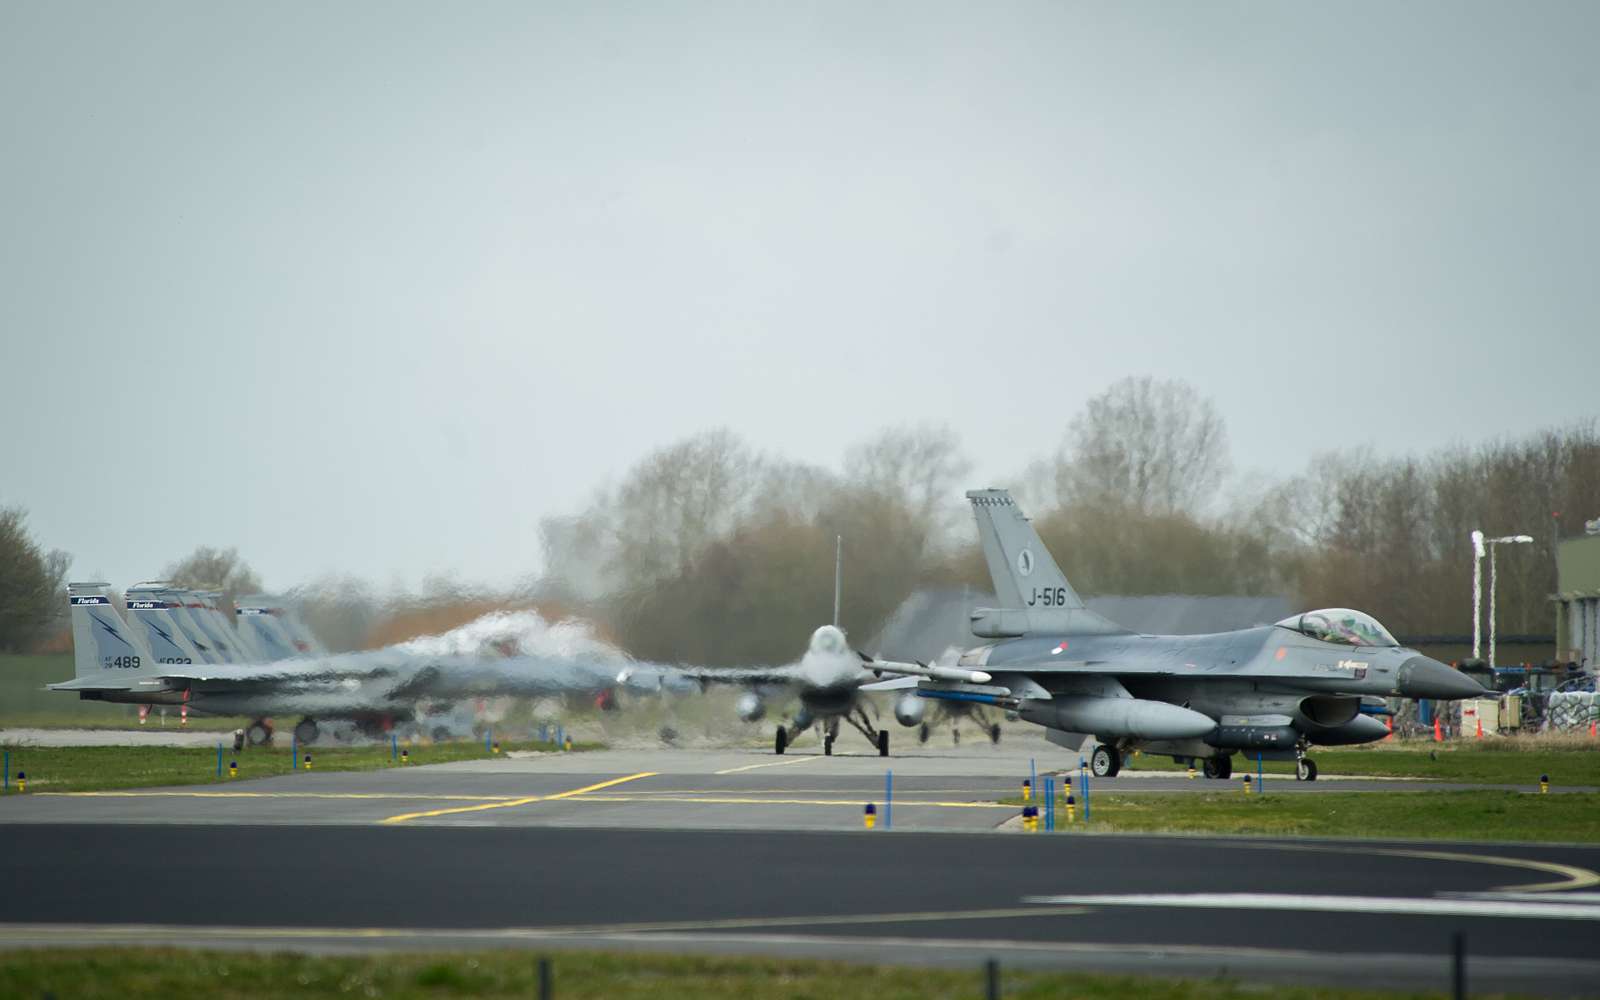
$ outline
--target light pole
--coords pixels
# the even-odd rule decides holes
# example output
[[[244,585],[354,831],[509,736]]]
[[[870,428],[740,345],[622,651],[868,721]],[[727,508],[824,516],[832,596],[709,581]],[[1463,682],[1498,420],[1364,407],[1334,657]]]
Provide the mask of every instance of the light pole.
[[[1489,548],[1490,568],[1489,650],[1489,666],[1492,671],[1495,663],[1497,622],[1496,624],[1496,569],[1495,546],[1502,544],[1528,544],[1534,542],[1530,535],[1513,535],[1485,540]]]
[[[1481,606],[1482,598],[1481,575],[1481,561],[1485,554],[1484,535],[1481,530],[1472,530],[1471,537],[1474,553],[1473,592],[1473,660],[1481,660],[1481,627],[1482,617]]]

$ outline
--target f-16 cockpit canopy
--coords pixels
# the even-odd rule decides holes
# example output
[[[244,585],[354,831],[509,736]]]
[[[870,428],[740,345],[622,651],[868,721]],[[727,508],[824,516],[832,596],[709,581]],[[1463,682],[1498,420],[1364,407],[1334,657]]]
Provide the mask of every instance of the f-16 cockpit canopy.
[[[1400,644],[1374,617],[1355,610],[1336,608],[1316,610],[1282,620],[1276,625],[1296,631],[1316,640],[1346,645],[1394,647]]]

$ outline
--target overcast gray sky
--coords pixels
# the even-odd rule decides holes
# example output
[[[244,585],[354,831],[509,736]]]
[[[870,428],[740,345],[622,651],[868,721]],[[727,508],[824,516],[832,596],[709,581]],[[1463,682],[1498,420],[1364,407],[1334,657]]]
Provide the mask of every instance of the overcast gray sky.
[[[949,422],[977,461],[976,481],[1000,481],[1052,448],[1083,399],[1128,373],[1183,377],[1220,403],[1239,466],[1281,476],[1301,470],[1310,450],[1363,443],[1393,454],[1526,431],[1598,412],[1596,232],[1600,232],[1600,3],[500,4],[0,3],[0,420],[0,502],[27,505],[38,538],[123,585],[204,543],[234,545],[278,588],[333,570],[414,583],[433,570],[502,583],[539,565],[538,516],[569,510],[652,448],[710,426],[730,425],[761,449],[834,466],[848,443],[895,422]]]

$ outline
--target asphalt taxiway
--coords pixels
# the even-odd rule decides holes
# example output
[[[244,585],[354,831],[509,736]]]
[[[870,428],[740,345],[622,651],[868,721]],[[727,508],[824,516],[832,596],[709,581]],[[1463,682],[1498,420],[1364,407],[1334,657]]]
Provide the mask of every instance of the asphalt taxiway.
[[[1020,807],[997,802],[1020,794],[1023,779],[1037,780],[1053,761],[986,747],[975,752],[929,751],[885,758],[874,755],[774,755],[754,750],[612,750],[582,753],[523,754],[429,766],[397,766],[374,772],[303,772],[249,781],[250,755],[241,757],[242,779],[222,785],[53,794],[36,781],[37,793],[0,802],[0,823],[374,824],[621,827],[658,829],[847,830],[860,827],[866,803],[873,803],[881,822],[901,830],[981,831],[997,829],[1018,815]],[[1090,793],[1213,793],[1238,783],[1188,779],[1182,773],[1126,771],[1115,779],[1090,779]],[[1355,791],[1514,786],[1465,786],[1433,782],[1332,776],[1311,784],[1269,775],[1267,794],[1313,794],[1325,790]],[[1081,798],[1081,774],[1070,773]]]
[[[1590,943],[1600,924],[1600,848],[1590,846],[1439,844],[1134,836],[995,835],[1018,809],[997,804],[1043,763],[1025,750],[985,747],[975,752],[776,757],[756,750],[618,751],[527,755],[357,773],[312,772],[186,788],[11,796],[0,802],[0,946],[129,943],[338,950],[486,947],[589,947],[770,953],[913,963],[975,963],[992,954],[1009,963],[1442,988],[1452,933],[1467,935],[1474,988],[1585,994],[1600,977]],[[1130,772],[1094,787],[1119,792],[1216,790],[1221,782]],[[1322,789],[1442,787],[1436,783],[1354,780],[1307,783],[1271,779],[1268,793],[1313,794]],[[862,830],[863,805],[878,805],[879,828]],[[892,816],[883,815],[890,769],[894,787]]]

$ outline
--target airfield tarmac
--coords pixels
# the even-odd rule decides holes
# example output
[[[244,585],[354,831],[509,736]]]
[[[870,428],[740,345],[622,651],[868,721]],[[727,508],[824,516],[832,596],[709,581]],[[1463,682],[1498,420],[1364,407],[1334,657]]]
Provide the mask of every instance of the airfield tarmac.
[[[307,772],[213,786],[6,797],[0,807],[0,945],[158,943],[321,950],[587,947],[768,953],[907,963],[976,964],[989,955],[1017,964],[1442,988],[1452,930],[1467,934],[1473,987],[1585,995],[1600,976],[1590,945],[1600,921],[1600,847],[1010,833],[1018,810],[994,801],[1070,755],[1023,745],[917,749],[886,759],[866,754],[776,756],[756,749],[628,749],[566,754],[534,754],[370,772]],[[1127,771],[1090,789],[1182,794],[1238,784]],[[1268,794],[1442,786],[1436,782],[1268,779]],[[861,829],[865,802],[878,806],[880,829]],[[886,770],[893,769],[893,811],[885,817]]]
[[[1015,827],[1020,807],[996,801],[1020,795],[1023,780],[1042,776],[1074,756],[1050,748],[1050,756],[1035,756],[1033,747],[920,748],[888,759],[868,753],[774,755],[757,749],[694,750],[628,749],[572,753],[530,753],[428,766],[411,765],[374,772],[306,772],[218,785],[34,795],[0,804],[0,823],[373,824],[771,830],[857,830],[867,802],[879,810],[879,822],[899,830],[980,832]],[[1490,788],[1533,790],[1532,786],[1478,785],[1327,775],[1312,784],[1268,775],[1265,794],[1310,794],[1333,789],[1348,791]],[[1242,772],[1229,782],[1187,778],[1182,773],[1125,771],[1115,779],[1090,779],[1090,809],[1094,793],[1197,793],[1238,787]],[[1075,769],[1069,773],[1081,803],[1081,777]],[[249,769],[249,753],[240,757],[245,775]]]

